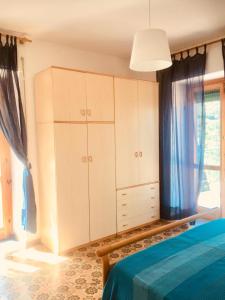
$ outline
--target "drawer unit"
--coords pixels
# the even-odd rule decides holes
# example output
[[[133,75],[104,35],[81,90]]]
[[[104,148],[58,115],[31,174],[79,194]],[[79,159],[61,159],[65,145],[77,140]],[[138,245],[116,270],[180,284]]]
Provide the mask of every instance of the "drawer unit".
[[[117,191],[117,231],[121,231],[149,222],[159,219],[159,184],[149,184],[149,185],[126,189]]]

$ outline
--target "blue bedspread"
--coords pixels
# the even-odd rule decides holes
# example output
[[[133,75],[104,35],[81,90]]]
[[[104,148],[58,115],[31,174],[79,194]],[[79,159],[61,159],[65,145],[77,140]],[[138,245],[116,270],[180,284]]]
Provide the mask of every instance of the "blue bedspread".
[[[160,300],[164,299],[169,300],[220,300],[225,299],[225,219],[219,219],[189,230],[174,238],[169,239],[130,256],[122,260],[114,266],[109,275],[103,294],[103,300]]]

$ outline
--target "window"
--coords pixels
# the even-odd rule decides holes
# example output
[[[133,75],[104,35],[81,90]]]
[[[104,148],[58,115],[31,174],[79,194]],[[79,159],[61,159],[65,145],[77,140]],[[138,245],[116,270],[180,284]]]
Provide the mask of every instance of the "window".
[[[205,140],[205,155],[203,176],[202,180],[200,193],[198,201],[198,206],[207,208],[220,207],[221,189],[220,183],[221,173],[221,100],[220,89],[213,86],[208,85],[205,89],[205,111],[206,117]]]

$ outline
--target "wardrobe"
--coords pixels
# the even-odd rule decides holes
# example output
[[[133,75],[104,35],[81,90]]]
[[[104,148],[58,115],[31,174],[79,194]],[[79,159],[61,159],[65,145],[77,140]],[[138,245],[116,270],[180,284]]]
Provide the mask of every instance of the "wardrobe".
[[[158,84],[145,81],[115,78],[115,119],[116,141],[116,175],[117,197],[117,229],[120,231],[127,229],[152,221],[159,219],[159,161],[158,145],[159,141],[158,132]]]
[[[117,233],[121,231],[159,219],[158,164],[158,88],[156,83],[118,78],[111,76],[65,69],[57,67],[52,67],[37,74],[35,78],[36,119],[37,125],[39,177],[40,225],[42,242],[50,249],[56,253],[61,253],[73,248]]]

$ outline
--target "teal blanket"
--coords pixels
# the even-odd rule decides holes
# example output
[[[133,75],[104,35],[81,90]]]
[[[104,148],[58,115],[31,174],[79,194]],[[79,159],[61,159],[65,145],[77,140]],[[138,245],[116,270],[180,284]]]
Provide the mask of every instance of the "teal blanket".
[[[174,238],[169,239],[130,256],[122,260],[114,266],[110,273],[103,292],[103,300],[220,300],[225,299],[225,219],[219,219],[191,229]]]

